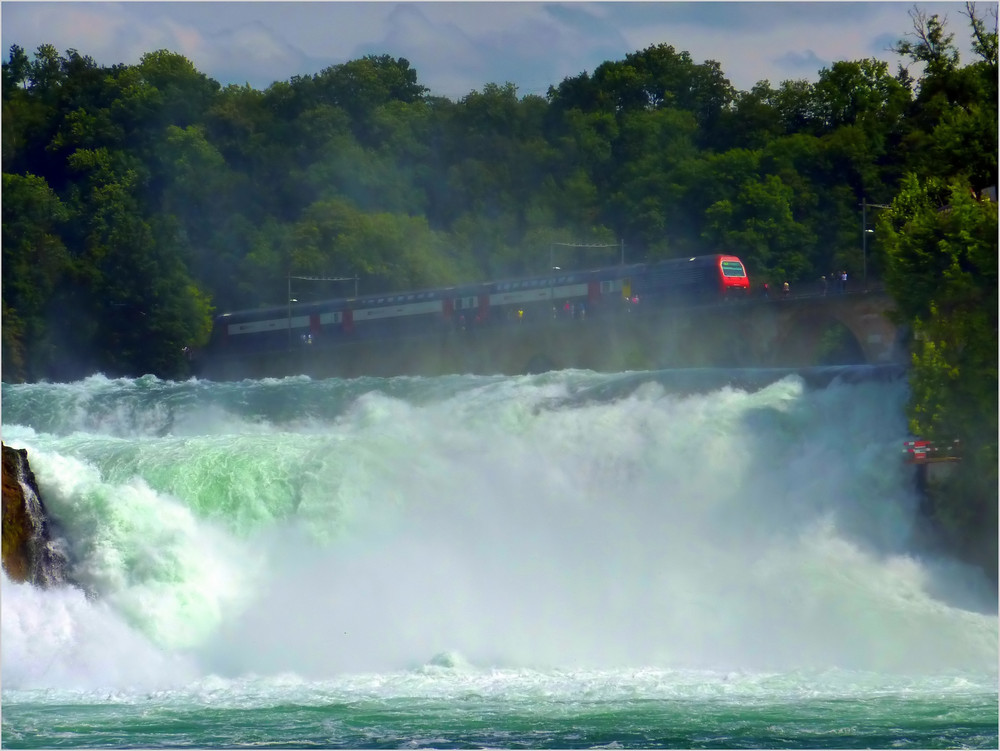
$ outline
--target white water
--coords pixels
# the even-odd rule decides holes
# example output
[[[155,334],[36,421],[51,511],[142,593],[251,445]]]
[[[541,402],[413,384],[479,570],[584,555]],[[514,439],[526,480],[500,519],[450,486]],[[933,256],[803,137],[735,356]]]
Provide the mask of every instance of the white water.
[[[89,393],[127,404],[137,384],[94,379],[75,385],[78,411],[70,428],[49,432],[4,423],[4,442],[26,448],[44,500],[69,541],[75,577],[94,597],[72,588],[47,592],[2,580],[2,673],[4,689],[154,689],[261,677],[275,685],[358,676],[436,675],[434,666],[513,671],[596,671],[594,675],[690,670],[757,675],[772,671],[840,670],[923,675],[996,674],[997,618],[985,580],[967,566],[914,554],[911,544],[916,497],[900,455],[905,394],[901,383],[861,383],[810,391],[794,376],[754,393],[727,388],[700,395],[676,396],[654,379],[611,397],[564,399],[584,386],[613,388],[614,377],[565,373],[540,378],[472,379],[429,384],[419,381],[374,382],[330,412],[325,386],[301,380],[246,387],[245,409],[212,399],[228,387],[193,382],[140,408],[96,412]],[[5,406],[19,395],[5,387]]]

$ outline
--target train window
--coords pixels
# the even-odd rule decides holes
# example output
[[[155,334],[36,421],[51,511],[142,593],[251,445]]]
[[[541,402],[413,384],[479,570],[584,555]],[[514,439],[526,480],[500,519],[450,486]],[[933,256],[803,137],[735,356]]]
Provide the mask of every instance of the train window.
[[[734,261],[723,261],[721,264],[723,275],[729,277],[746,277],[745,271],[741,263]]]

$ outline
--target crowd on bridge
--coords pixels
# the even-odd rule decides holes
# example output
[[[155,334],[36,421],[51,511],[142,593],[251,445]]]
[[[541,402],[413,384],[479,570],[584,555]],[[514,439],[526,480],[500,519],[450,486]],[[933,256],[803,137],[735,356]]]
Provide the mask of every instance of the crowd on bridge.
[[[848,274],[846,270],[838,272],[832,272],[828,275],[824,275],[820,277],[818,287],[820,295],[825,296],[831,293],[831,282],[833,283],[832,293],[847,293]],[[791,290],[789,282],[785,281],[781,286],[780,299],[786,299],[791,297]],[[765,282],[761,285],[760,296],[766,299],[771,299],[771,292],[769,283]]]

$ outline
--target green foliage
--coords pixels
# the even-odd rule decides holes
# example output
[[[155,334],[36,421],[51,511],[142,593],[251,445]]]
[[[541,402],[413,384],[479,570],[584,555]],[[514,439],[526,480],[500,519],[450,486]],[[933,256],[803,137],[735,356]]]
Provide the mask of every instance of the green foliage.
[[[520,96],[512,83],[490,83],[454,102],[428,93],[406,59],[374,54],[256,90],[246,86],[220,87],[182,56],[164,49],[145,54],[137,65],[98,66],[89,57],[43,45],[31,56],[15,45],[3,67],[3,161],[5,174],[4,235],[5,279],[4,370],[28,378],[71,376],[95,368],[127,373],[183,371],[182,348],[203,341],[211,309],[229,310],[281,302],[288,274],[359,277],[362,290],[397,289],[545,270],[553,249],[571,243],[610,244],[611,250],[565,250],[567,266],[614,262],[622,245],[629,261],[725,250],[743,256],[753,277],[811,283],[835,267],[861,274],[860,201],[889,203],[905,175],[964,175],[977,191],[996,183],[996,35],[972,17],[974,63],[961,68],[943,24],[920,16],[923,36],[902,49],[927,69],[919,82],[874,60],[840,61],[821,71],[818,81],[759,82],[750,92],[735,92],[716,61],[697,62],[668,44],[653,45],[552,86],[547,97]],[[888,236],[879,231],[870,240],[870,271],[885,265]],[[76,322],[70,335],[56,322],[67,315]],[[347,294],[334,284],[316,294]]]
[[[70,259],[59,233],[69,216],[68,210],[42,178],[32,175],[21,176],[4,173],[3,177],[2,238],[3,360],[3,381],[14,381],[37,378],[44,373],[45,361],[53,356],[51,342],[48,336],[47,318],[55,291],[68,273]]]
[[[911,433],[946,444],[958,438],[966,449],[961,471],[949,481],[932,489],[935,512],[941,523],[960,540],[980,540],[984,534],[995,543],[984,547],[995,565],[998,445],[997,294],[998,227],[996,203],[974,195],[962,178],[946,182],[936,177],[921,181],[912,175],[904,181],[903,189],[881,223],[888,255],[887,282],[898,304],[900,319],[911,324],[914,333],[913,360],[910,375],[909,421]],[[985,526],[992,508],[992,526]]]
[[[909,91],[895,78],[889,74],[886,63],[873,59],[858,61],[838,62],[820,72],[819,80],[814,88],[812,114],[825,128],[832,130],[844,125],[859,124],[869,136],[876,136],[885,128],[894,126],[902,116],[909,101]]]
[[[965,6],[972,30],[974,50],[981,60],[963,68],[944,22],[914,10],[914,41],[901,41],[896,49],[926,67],[909,119],[901,127],[901,146],[910,152],[909,167],[890,209],[882,215],[877,231],[885,257],[886,283],[897,302],[899,320],[911,327],[914,339],[910,384],[909,420],[912,433],[944,444],[960,438],[963,457],[958,471],[929,485],[928,495],[930,512],[957,553],[980,565],[997,580],[998,401],[997,292],[998,233],[997,208],[997,50],[996,11],[993,7],[993,28],[989,31],[971,3]]]
[[[364,280],[361,292],[394,291],[413,286],[425,287],[458,282],[461,266],[449,256],[443,239],[431,230],[423,218],[384,213],[374,214],[361,211],[343,198],[315,203],[309,207],[295,228],[291,255],[288,259],[288,273],[332,277],[358,277]]]
[[[916,340],[914,360],[914,396],[911,429],[918,434],[941,438],[960,434],[986,419],[986,433],[996,433],[997,359],[997,279],[998,233],[996,204],[973,196],[966,182],[957,180],[949,184],[935,177],[922,183],[912,176],[904,181],[903,190],[880,225],[886,236],[889,259],[887,279],[903,319],[912,323]]]

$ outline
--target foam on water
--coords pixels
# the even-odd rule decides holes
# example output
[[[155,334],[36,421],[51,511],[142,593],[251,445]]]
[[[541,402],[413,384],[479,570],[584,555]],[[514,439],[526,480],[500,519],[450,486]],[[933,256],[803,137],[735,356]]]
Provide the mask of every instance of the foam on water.
[[[676,392],[660,378],[571,372],[535,377],[221,383],[93,380],[71,385],[4,386],[4,442],[26,449],[45,501],[69,542],[75,579],[88,590],[43,591],[3,582],[3,658],[4,690],[121,685],[168,686],[197,680],[332,680],[334,676],[408,676],[415,681],[467,681],[456,676],[553,676],[576,670],[607,677],[652,670],[651,675],[762,675],[844,670],[888,674],[996,674],[997,618],[986,581],[969,567],[917,553],[912,546],[916,499],[911,478],[900,460],[905,389],[901,382],[834,383],[814,390],[793,376],[754,391],[728,385],[702,393]]]

